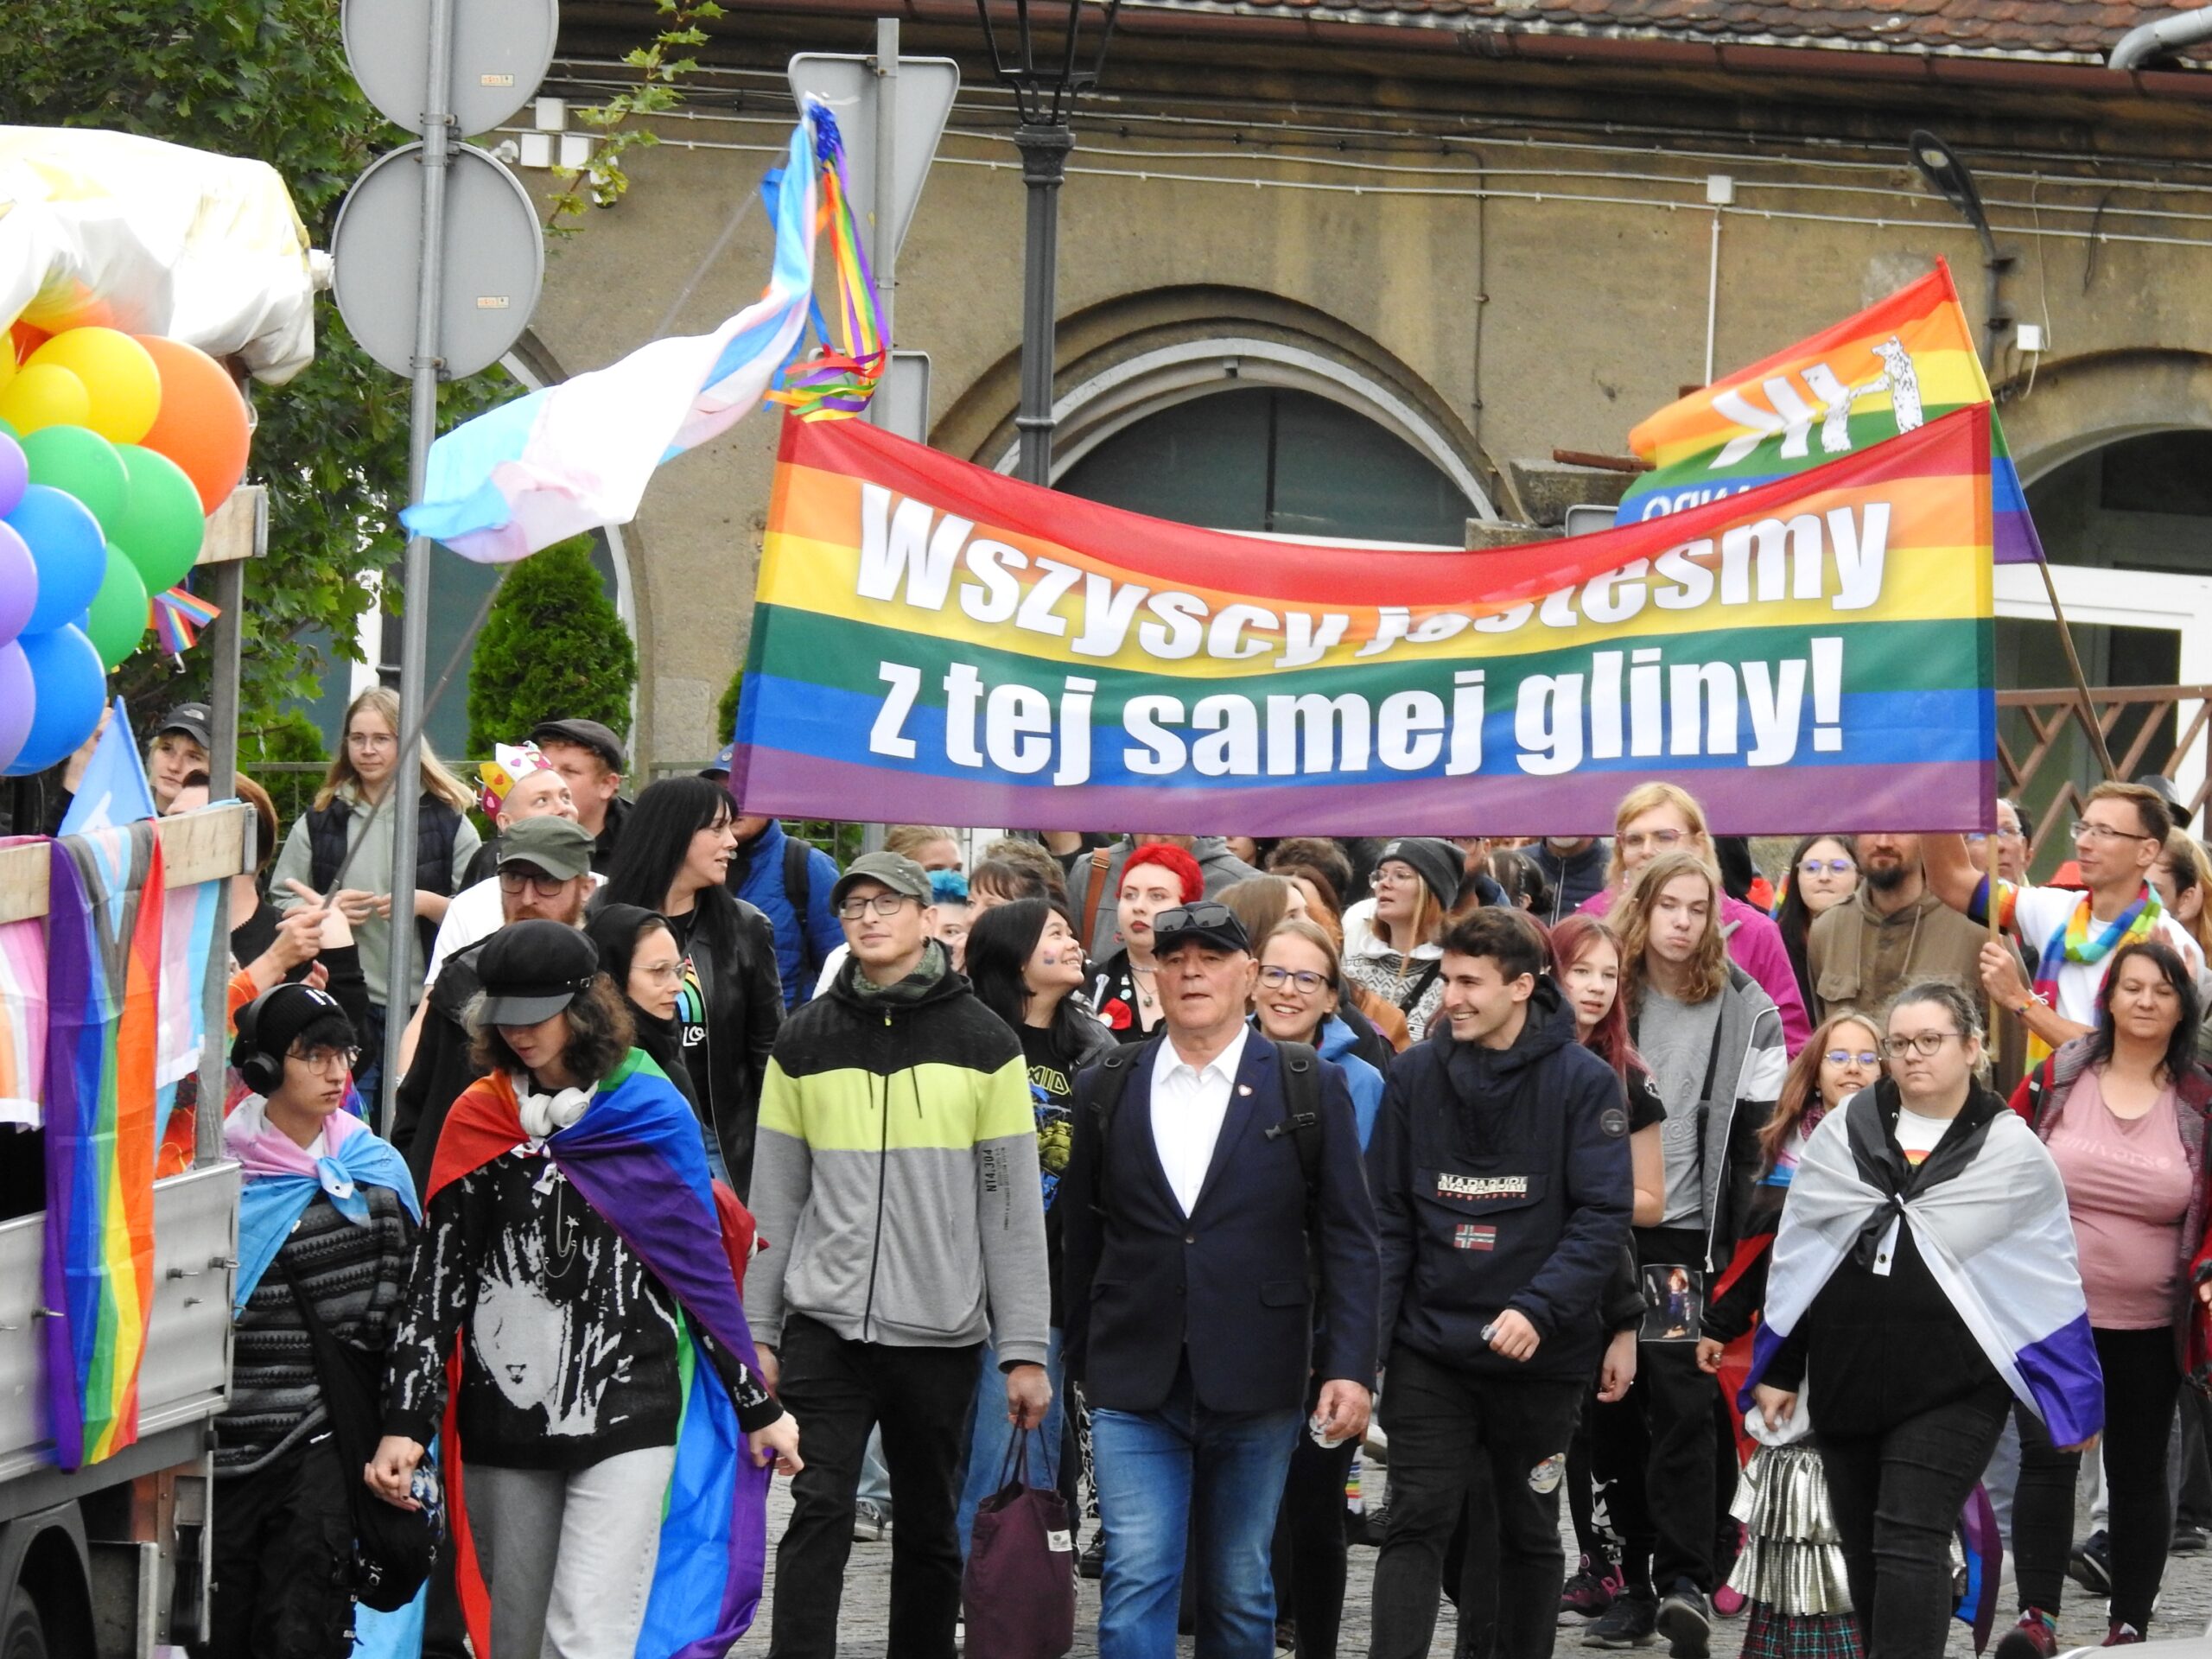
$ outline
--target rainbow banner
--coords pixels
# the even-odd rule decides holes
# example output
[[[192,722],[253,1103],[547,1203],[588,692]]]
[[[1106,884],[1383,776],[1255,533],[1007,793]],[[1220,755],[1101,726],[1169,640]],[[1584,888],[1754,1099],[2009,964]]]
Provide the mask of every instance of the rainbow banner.
[[[45,1071],[47,1204],[43,1275],[44,1305],[57,1315],[44,1320],[47,1388],[58,1465],[67,1471],[99,1461],[137,1441],[139,1372],[152,1296],[156,1084],[164,898],[161,845],[151,819],[53,841],[48,922],[48,1027]]]
[[[1619,794],[1645,779],[1670,778],[1698,794],[1723,832],[1986,828],[1993,753],[1989,409],[1976,404],[1816,470],[1685,512],[1586,537],[1467,555],[1295,544],[1165,523],[1018,482],[855,422],[784,424],[730,774],[747,813],[1084,830],[1256,834],[1586,834],[1608,827]]]
[[[1654,467],[1634,483],[1620,504],[1616,523],[1629,524],[1675,513],[1856,454],[1964,406],[1992,407],[1992,395],[1947,263],[1939,258],[1936,270],[1866,310],[1669,405],[1643,421],[1630,435],[1630,449]],[[2024,491],[1993,408],[1990,419],[1994,557],[1999,563],[2030,563],[2044,557]]]

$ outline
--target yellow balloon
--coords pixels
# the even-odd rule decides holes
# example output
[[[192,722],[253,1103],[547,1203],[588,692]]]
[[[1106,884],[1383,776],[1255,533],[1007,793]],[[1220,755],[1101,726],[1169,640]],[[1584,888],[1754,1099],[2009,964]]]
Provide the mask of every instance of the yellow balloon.
[[[152,427],[160,411],[161,392],[160,373],[149,353],[126,334],[107,327],[85,327],[58,334],[40,346],[25,363],[25,372],[45,365],[67,370],[78,377],[89,397],[89,411],[80,423],[114,443],[137,443]]]
[[[11,382],[17,372],[18,365],[15,355],[11,340],[6,338],[4,333],[0,333],[0,388],[3,388]]]
[[[22,435],[53,425],[87,425],[92,400],[82,379],[66,367],[47,364],[24,365],[0,391],[0,416]]]

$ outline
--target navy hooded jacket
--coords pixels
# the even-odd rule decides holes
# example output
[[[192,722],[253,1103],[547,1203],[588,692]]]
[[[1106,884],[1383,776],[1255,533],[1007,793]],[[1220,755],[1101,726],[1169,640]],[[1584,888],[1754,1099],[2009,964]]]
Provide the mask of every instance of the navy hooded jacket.
[[[1382,1257],[1381,1333],[1383,1353],[1399,1343],[1439,1363],[1475,1372],[1586,1379],[1595,1371],[1608,1333],[1599,1308],[1629,1237],[1633,1195],[1624,1093],[1613,1071],[1578,1040],[1573,1014],[1549,978],[1539,978],[1519,1038],[1503,1052],[1452,1040],[1440,1021],[1440,1035],[1409,1048],[1392,1067],[1366,1158]],[[1536,1354],[1524,1363],[1504,1359],[1484,1344],[1481,1330],[1509,1307],[1526,1316],[1541,1338]]]
[[[754,841],[741,845],[731,864],[726,884],[736,896],[761,911],[772,924],[784,1004],[787,1011],[810,999],[823,962],[846,939],[830,906],[830,896],[840,874],[834,860],[820,849],[810,848],[806,852],[807,890],[804,895],[785,893],[785,833],[779,821],[772,819]]]

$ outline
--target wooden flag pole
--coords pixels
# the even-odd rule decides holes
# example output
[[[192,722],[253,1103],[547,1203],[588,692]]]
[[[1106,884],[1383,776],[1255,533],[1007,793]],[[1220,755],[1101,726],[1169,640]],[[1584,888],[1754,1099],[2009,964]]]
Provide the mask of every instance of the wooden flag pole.
[[[2118,771],[2110,753],[2056,589],[2047,559],[2035,561],[2042,577],[2081,708],[2082,715],[2097,760],[2106,780],[2118,781]]]

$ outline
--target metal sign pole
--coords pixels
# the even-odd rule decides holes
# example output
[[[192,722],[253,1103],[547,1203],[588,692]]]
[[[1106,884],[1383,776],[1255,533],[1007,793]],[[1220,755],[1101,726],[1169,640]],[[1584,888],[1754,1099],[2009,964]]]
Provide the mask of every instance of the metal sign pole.
[[[887,381],[891,367],[889,351],[895,338],[894,323],[897,246],[893,207],[897,188],[897,106],[900,24],[896,17],[879,17],[875,25],[874,168],[869,206],[871,269],[875,279],[886,358],[883,378]],[[881,851],[886,842],[887,826],[877,821],[862,825],[862,852]],[[880,395],[871,399],[867,417],[875,424],[888,428],[892,411]]]
[[[402,748],[392,780],[391,916],[385,1001],[386,1016],[378,1127],[388,1132],[392,1121],[403,1039],[417,985],[415,917],[423,682],[426,669],[429,539],[410,537],[404,556],[400,694]],[[451,140],[448,105],[454,0],[429,0],[428,68],[421,126],[423,188],[410,435],[410,500],[422,499],[436,418],[446,188]]]

